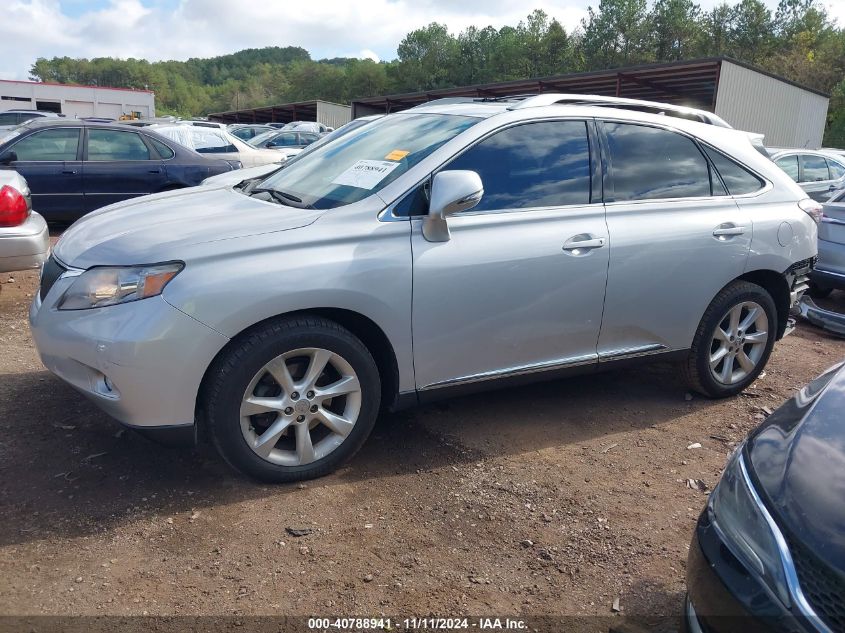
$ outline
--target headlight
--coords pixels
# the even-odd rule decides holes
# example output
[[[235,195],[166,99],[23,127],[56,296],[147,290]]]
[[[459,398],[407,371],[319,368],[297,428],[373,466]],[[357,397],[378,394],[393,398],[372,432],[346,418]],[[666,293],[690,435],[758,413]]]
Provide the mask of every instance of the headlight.
[[[782,601],[786,607],[790,606],[790,595],[779,547],[786,547],[783,538],[754,488],[749,476],[740,447],[729,461],[721,480],[711,495],[709,503],[716,526],[721,533],[725,543],[732,553],[759,576]]]
[[[170,280],[184,268],[184,263],[171,263],[132,267],[98,267],[92,268],[79,275],[64,294],[58,305],[60,310],[77,310],[109,306],[142,299],[159,295]]]

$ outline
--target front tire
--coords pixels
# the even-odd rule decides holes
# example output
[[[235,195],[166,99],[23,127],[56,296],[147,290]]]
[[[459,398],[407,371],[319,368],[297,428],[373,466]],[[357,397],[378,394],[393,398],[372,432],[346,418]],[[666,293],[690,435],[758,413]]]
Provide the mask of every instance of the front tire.
[[[734,395],[742,391],[756,379],[768,360],[775,341],[777,329],[777,311],[771,295],[761,286],[746,281],[736,281],[725,287],[713,300],[706,310],[697,330],[687,360],[682,367],[690,388],[712,398],[722,398]]]
[[[378,369],[372,356],[360,340],[336,323],[320,318],[303,316],[276,320],[259,327],[230,346],[214,363],[205,393],[205,402],[210,434],[221,455],[237,470],[262,481],[278,483],[305,480],[328,474],[358,451],[372,430],[379,410],[381,389]]]

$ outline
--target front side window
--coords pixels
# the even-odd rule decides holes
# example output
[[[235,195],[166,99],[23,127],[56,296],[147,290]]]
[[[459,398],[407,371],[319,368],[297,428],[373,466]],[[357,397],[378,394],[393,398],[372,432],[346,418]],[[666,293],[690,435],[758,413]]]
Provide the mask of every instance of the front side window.
[[[87,160],[96,162],[113,161],[137,161],[150,159],[149,149],[137,133],[117,130],[97,129],[90,129],[88,135],[88,145]]]
[[[470,170],[478,173],[485,188],[481,202],[471,211],[478,211],[588,204],[590,200],[590,153],[585,121],[546,121],[517,125],[496,133],[473,146],[444,168],[450,170]]]
[[[799,172],[798,155],[790,155],[779,158],[775,161],[777,166],[793,179],[794,181],[798,182],[799,178]]]
[[[706,159],[692,140],[680,134],[659,128],[627,123],[604,122],[604,128],[606,132],[611,160],[615,201],[711,196],[710,175]]]
[[[79,142],[79,128],[56,128],[36,132],[20,140],[11,148],[17,155],[17,161],[76,161]]]
[[[732,195],[740,195],[755,192],[762,188],[765,184],[759,178],[718,151],[704,145],[705,151],[718,172],[728,191]],[[719,195],[716,190],[718,178],[714,175],[714,190],[713,195]],[[721,182],[718,186],[721,188]]]
[[[812,182],[825,181],[830,179],[827,163],[823,157],[814,155],[810,155],[804,154],[801,159],[803,166],[803,182]]]
[[[379,191],[412,168],[437,149],[480,120],[473,117],[433,114],[398,113],[384,117],[316,148],[298,160],[292,162],[259,184],[255,189],[272,189],[300,200],[300,204],[319,209],[330,209],[360,201]]]

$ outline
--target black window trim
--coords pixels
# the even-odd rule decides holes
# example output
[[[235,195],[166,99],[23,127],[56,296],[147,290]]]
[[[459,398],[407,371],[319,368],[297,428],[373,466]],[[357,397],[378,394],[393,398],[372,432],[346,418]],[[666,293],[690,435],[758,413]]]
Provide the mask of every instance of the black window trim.
[[[14,162],[39,163],[57,163],[78,162],[82,160],[82,155],[84,144],[82,133],[86,129],[82,126],[52,126],[43,128],[35,128],[31,133],[22,135],[11,140],[11,145],[8,146],[7,151],[13,151],[15,146],[22,141],[37,134],[53,130],[62,129],[60,130],[73,129],[77,130],[78,136],[78,140],[76,158],[71,160],[46,160],[42,161],[30,160],[20,160]]]
[[[82,160],[87,163],[88,162],[100,164],[121,162],[122,163],[148,163],[152,161],[157,161],[162,159],[154,157],[159,156],[157,151],[152,148],[151,144],[147,143],[142,133],[136,130],[127,130],[110,127],[101,127],[93,126],[84,128],[84,150]],[[88,150],[89,132],[92,130],[98,130],[113,131],[125,133],[133,133],[140,137],[142,142],[147,148],[151,156],[147,159],[126,159],[103,161],[89,161],[88,156]]]
[[[602,152],[602,162],[605,168],[604,175],[604,204],[609,205],[620,205],[665,202],[720,200],[739,198],[756,197],[769,190],[771,184],[769,180],[740,161],[682,129],[656,123],[617,118],[603,117],[596,120]],[[615,200],[612,164],[605,126],[605,123],[637,125],[654,128],[678,134],[691,140],[703,157],[708,166],[708,171],[713,168],[710,159],[703,149],[704,145],[725,156],[762,180],[764,184],[759,190],[745,194],[730,194],[727,187],[719,174],[719,178],[729,195],[712,195],[712,179],[711,183],[711,195],[705,196],[692,196],[668,198],[646,198],[634,200]]]

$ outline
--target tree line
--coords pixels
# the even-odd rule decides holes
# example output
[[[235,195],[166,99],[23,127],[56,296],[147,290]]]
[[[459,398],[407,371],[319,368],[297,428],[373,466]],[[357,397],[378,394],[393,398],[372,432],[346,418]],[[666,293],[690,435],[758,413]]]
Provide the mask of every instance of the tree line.
[[[298,47],[272,47],[246,50],[214,58],[156,62],[137,59],[96,58],[92,59],[39,58],[29,71],[33,80],[148,89],[155,91],[158,113],[184,116],[318,98],[343,103],[362,97],[604,69],[637,64],[726,55],[757,66],[832,95],[824,144],[845,147],[845,29],[832,20],[818,0],[781,0],[774,12],[759,0],[740,0],[733,5],[725,2],[707,10],[690,0],[599,0],[598,7],[591,7],[579,27],[568,32],[558,20],[537,9],[513,27],[470,27],[455,34],[444,24],[434,23],[406,34],[398,46],[396,59],[386,62],[346,58],[313,60],[307,51]]]

